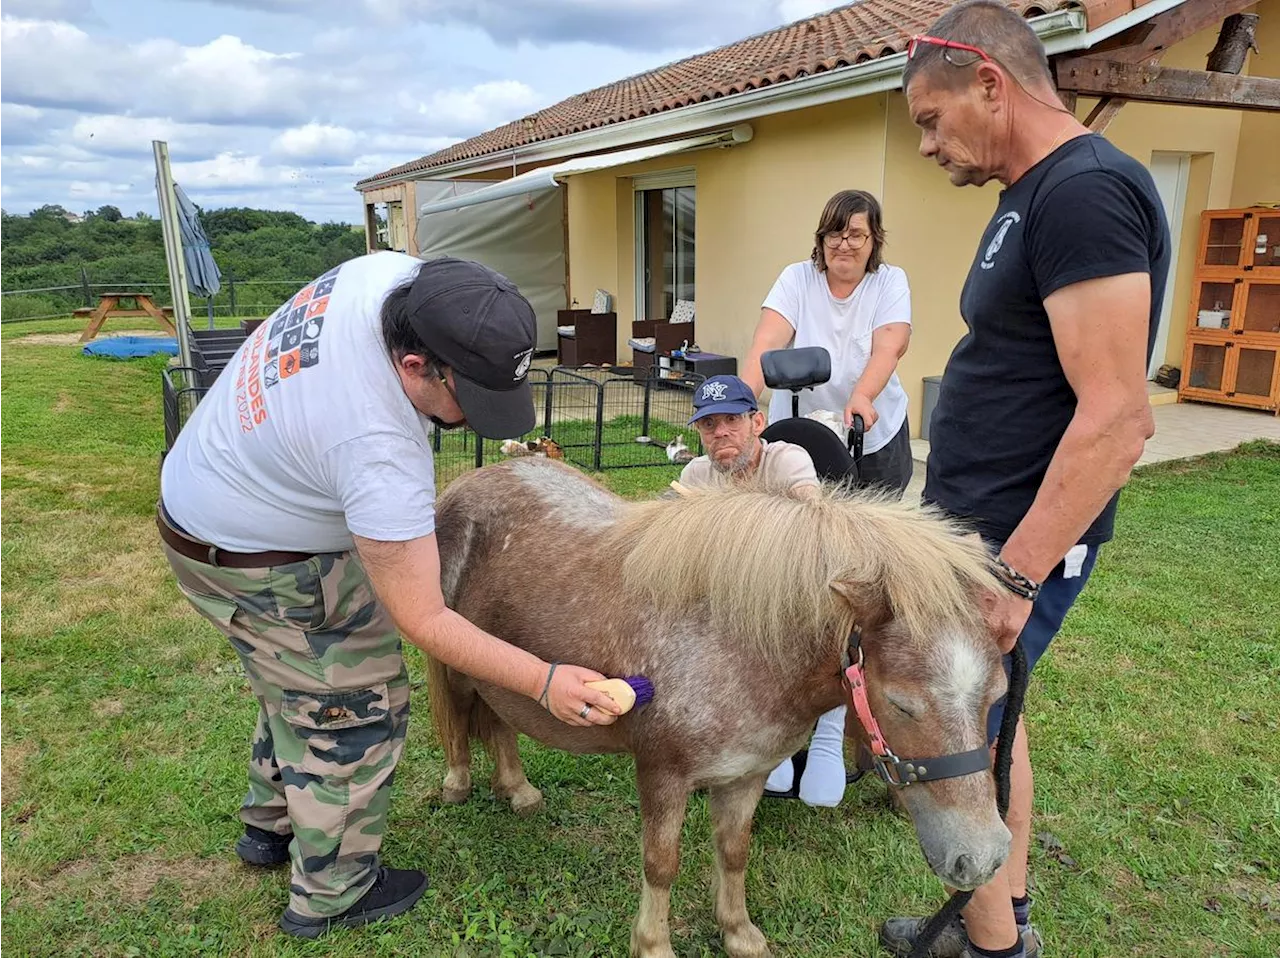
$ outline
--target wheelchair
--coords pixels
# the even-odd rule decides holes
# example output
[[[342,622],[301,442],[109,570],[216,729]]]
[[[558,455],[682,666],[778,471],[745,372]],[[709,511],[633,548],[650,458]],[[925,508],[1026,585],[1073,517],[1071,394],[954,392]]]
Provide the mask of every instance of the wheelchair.
[[[788,442],[804,448],[812,460],[819,479],[825,483],[843,484],[855,489],[862,484],[859,470],[865,432],[864,419],[856,414],[844,442],[828,425],[799,415],[799,392],[829,382],[831,374],[830,354],[824,347],[796,347],[768,351],[761,356],[761,365],[765,383],[770,389],[791,391],[792,416],[769,425],[761,434],[763,440]],[[799,784],[807,763],[808,749],[802,749],[792,756],[794,775],[792,788],[786,792],[764,791],[764,798],[799,798]],[[865,769],[846,773],[846,786],[861,778]]]

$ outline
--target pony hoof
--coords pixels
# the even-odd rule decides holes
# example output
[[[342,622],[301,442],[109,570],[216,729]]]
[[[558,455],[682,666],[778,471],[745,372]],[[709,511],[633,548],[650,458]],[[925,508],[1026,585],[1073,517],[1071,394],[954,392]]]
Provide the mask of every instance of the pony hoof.
[[[675,953],[669,942],[646,946],[640,943],[633,931],[631,939],[629,953],[632,958],[675,958]]]
[[[472,789],[469,775],[454,775],[454,773],[448,773],[445,779],[442,791],[442,800],[448,804],[464,804],[468,799]]]
[[[511,809],[520,817],[529,817],[542,809],[544,805],[544,799],[542,793],[531,785],[527,785],[515,791],[510,797]]]
[[[732,958],[770,958],[771,953],[766,939],[762,932],[752,923],[748,923],[744,926],[724,933],[724,951]]]

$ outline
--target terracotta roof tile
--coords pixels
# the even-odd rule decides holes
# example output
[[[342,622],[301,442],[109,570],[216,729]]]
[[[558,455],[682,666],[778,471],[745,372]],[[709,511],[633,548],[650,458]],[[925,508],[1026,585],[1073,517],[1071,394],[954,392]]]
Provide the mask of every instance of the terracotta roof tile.
[[[552,106],[441,150],[359,181],[358,186],[508,150],[776,84],[902,52],[910,35],[921,31],[954,4],[954,0],[863,0],[567,98]],[[1144,3],[1148,0],[1004,0],[1025,17],[1067,9],[1083,10],[1091,30]]]

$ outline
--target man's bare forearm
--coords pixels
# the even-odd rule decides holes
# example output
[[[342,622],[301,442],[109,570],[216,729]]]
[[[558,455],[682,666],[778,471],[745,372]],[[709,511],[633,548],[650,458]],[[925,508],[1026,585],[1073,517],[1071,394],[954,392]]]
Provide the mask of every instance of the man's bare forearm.
[[[480,629],[451,609],[443,608],[433,614],[424,616],[402,631],[407,639],[432,657],[470,676],[534,698],[540,694],[547,677],[548,665],[536,655],[513,646]]]

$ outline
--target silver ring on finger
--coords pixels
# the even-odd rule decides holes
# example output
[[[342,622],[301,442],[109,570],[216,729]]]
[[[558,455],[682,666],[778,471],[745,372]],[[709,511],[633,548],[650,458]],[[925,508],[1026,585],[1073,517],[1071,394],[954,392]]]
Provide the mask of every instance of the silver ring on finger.
[[[585,704],[578,714],[581,718],[586,719],[592,707],[590,704]]]

